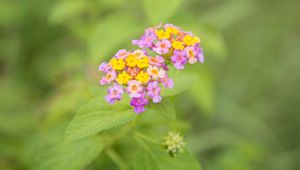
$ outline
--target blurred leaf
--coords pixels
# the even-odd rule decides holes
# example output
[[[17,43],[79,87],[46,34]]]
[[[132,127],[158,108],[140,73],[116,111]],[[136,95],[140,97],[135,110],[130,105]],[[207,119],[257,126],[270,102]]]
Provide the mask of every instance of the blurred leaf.
[[[34,115],[29,113],[0,113],[0,132],[5,133],[11,134],[18,133],[23,133],[27,131],[29,131],[35,128],[36,124],[36,121]]]
[[[133,111],[129,106],[128,101],[124,99],[121,101],[113,105],[109,104],[102,98],[97,98],[93,100],[86,105],[85,105],[78,111],[73,119],[68,126],[65,133],[65,141],[68,142],[74,141],[97,133],[123,124],[128,122],[136,117],[136,115]]]
[[[54,23],[62,23],[72,18],[76,17],[80,15],[87,10],[88,10],[89,5],[88,1],[80,0],[73,0],[71,1],[59,1],[53,8],[50,14],[50,21]]]
[[[49,146],[39,151],[37,156],[36,163],[33,167],[34,170],[81,170],[93,161],[102,150],[103,148],[99,137],[95,136],[91,136],[93,137],[86,138],[72,143],[66,144],[59,143],[54,146]]]
[[[47,116],[46,119],[47,122],[51,122],[59,119],[67,114],[75,113],[81,104],[92,97],[89,94],[87,88],[86,90],[85,85],[80,79],[80,82],[75,82],[73,79],[72,83],[64,85],[63,87],[59,89],[50,97],[45,101],[46,107]],[[64,101],[69,101],[67,102]]]
[[[195,101],[200,108],[201,109],[206,113],[212,112],[213,110],[215,98],[214,99],[215,95],[214,93],[215,91],[214,82],[213,84],[211,77],[206,73],[204,72],[200,73],[199,73],[198,79],[195,82],[192,87],[189,91],[191,96]]]
[[[5,0],[1,0],[0,3],[0,25],[6,25],[18,23],[18,21],[22,18],[22,14],[23,12],[21,7],[22,5],[16,1]]]
[[[225,2],[218,6],[214,9],[209,12],[205,13],[201,18],[203,18],[203,20],[213,24],[219,28],[225,29],[237,23],[244,18],[252,14],[253,12],[254,5],[252,1],[253,0],[231,0]]]
[[[168,72],[169,78],[172,78],[174,82],[174,86],[173,89],[163,89],[161,95],[165,97],[168,96],[173,96],[178,94],[190,88],[191,86],[197,78],[197,75],[194,74],[185,70],[178,70],[176,69],[172,66]]]
[[[120,14],[121,13],[116,13],[110,15],[103,19],[96,25],[94,30],[91,34],[89,45],[89,50],[91,57],[95,60],[101,60],[105,58],[110,53],[115,52],[117,46],[121,44],[126,42],[126,44],[131,44],[131,40],[134,36],[136,34],[140,31],[142,31],[142,24],[137,21],[134,16],[131,16],[124,13]]]
[[[169,99],[167,98],[163,98],[161,102],[157,104],[153,103],[152,103],[148,106],[150,107],[146,109],[145,113],[143,113],[143,116],[150,115],[152,115],[151,116],[153,120],[153,114],[157,114],[161,115],[169,120],[175,120],[176,118],[176,111],[173,105]]]
[[[188,151],[184,151],[184,153],[179,153],[173,158],[168,155],[168,153],[163,150],[162,149],[159,145],[149,144],[148,144],[145,149],[145,150],[136,155],[136,157],[134,161],[134,169],[137,170],[149,170],[147,169],[156,170],[199,170],[201,169],[195,157],[192,156]]]
[[[144,9],[146,14],[150,20],[151,24],[158,24],[166,21],[171,17],[172,17],[178,8],[180,7],[182,0],[144,0],[143,3],[143,7]]]
[[[204,31],[200,34],[202,41],[202,47],[204,52],[204,56],[209,60],[209,57],[212,56],[216,58],[217,59],[221,59],[219,60],[226,58],[228,52],[224,38],[220,33],[212,29],[205,29],[207,30],[202,30]]]

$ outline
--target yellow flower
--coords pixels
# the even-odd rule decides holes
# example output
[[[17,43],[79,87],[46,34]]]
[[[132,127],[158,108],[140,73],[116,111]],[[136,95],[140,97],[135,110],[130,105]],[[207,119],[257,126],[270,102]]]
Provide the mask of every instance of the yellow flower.
[[[143,57],[137,61],[137,66],[140,68],[145,68],[149,66],[149,60],[147,56],[145,56]]]
[[[182,42],[177,41],[173,41],[172,46],[174,49],[179,50],[183,50],[184,47]]]
[[[160,39],[168,39],[170,37],[170,33],[166,31],[162,30],[159,30],[155,32],[159,40]]]
[[[118,59],[114,58],[110,60],[109,64],[111,65],[114,70],[122,70],[125,66],[125,61],[124,63],[123,59]]]
[[[127,84],[128,82],[131,78],[130,74],[129,76],[124,70],[122,73],[118,74],[116,81],[120,84]]]
[[[174,35],[178,34],[179,30],[177,28],[173,27],[168,27],[166,28],[166,32],[167,32],[171,34],[175,34]]]
[[[200,42],[200,39],[197,37],[196,36],[194,37],[190,35],[186,35],[183,40],[183,41],[187,46],[194,45],[195,45],[195,44]]]
[[[137,62],[137,61],[136,57],[132,54],[129,54],[127,58],[126,59],[127,66],[133,67],[136,66]]]
[[[149,75],[147,75],[149,74],[143,71],[142,71],[137,75],[136,79],[140,82],[143,83],[147,83],[150,79]]]
[[[110,64],[111,66],[115,64],[117,59],[116,58],[112,58],[109,62],[109,66]]]

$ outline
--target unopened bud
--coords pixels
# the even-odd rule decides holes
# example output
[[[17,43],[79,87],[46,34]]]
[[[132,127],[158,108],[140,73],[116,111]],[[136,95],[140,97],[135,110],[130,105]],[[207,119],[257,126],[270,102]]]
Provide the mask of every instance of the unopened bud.
[[[164,137],[163,138],[162,145],[165,150],[166,148],[166,150],[171,157],[175,157],[178,153],[179,152],[183,152],[183,149],[185,145],[185,141],[184,143],[183,138],[179,133],[175,132],[168,132],[168,134]]]

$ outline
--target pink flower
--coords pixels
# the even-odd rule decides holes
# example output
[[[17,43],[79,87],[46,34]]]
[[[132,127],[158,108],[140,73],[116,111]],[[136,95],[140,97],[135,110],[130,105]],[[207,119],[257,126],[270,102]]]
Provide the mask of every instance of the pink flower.
[[[174,81],[170,78],[168,78],[167,74],[165,77],[161,79],[161,81],[164,87],[167,88],[172,89],[174,86]]]
[[[197,62],[196,53],[196,51],[194,47],[190,46],[186,47],[184,50],[186,53],[186,57],[188,58],[188,62],[191,64],[193,64]]]
[[[106,73],[111,70],[111,67],[108,63],[104,62],[103,63],[102,62],[98,68],[98,70],[103,72]]]
[[[153,66],[150,65],[147,69],[147,73],[155,80],[157,80],[159,78],[163,78],[165,75],[166,74],[164,70],[162,69],[157,68],[159,67]]]
[[[143,88],[141,85],[141,82],[140,82],[136,80],[132,80],[128,82],[128,87],[126,89],[129,94],[129,95],[132,99],[134,97],[139,97],[141,96],[140,92],[142,92]]]
[[[126,70],[131,77],[136,77],[140,70],[138,67],[127,67]]]
[[[104,76],[102,78],[100,81],[101,86],[102,85],[107,84],[109,84],[116,79],[116,72],[112,70],[113,71],[106,72],[108,73]]]
[[[185,56],[186,56],[186,55],[185,51],[182,51],[176,50],[175,49],[174,54],[171,59],[171,60],[174,64],[174,65],[176,68],[181,70],[184,69],[184,65],[186,64],[187,60]]]
[[[159,67],[163,65],[165,60],[164,59],[162,56],[158,56],[154,57],[149,57],[149,61],[150,65],[156,66]]]
[[[200,63],[204,63],[204,57],[202,48],[201,48],[196,44],[194,48],[195,48],[196,52],[196,56],[197,58]]]
[[[171,44],[168,40],[164,39],[160,41],[159,41],[156,43],[154,48],[153,49],[156,53],[161,54],[165,54],[169,52],[169,48],[171,47]]]
[[[139,96],[141,97],[136,98],[132,98],[131,103],[130,101],[130,105],[134,107],[134,111],[137,113],[140,113],[145,111],[145,105],[149,104],[148,103],[148,99],[144,97],[144,95]]]
[[[113,104],[117,101],[120,100],[121,100],[122,96],[122,95],[124,92],[123,88],[122,87],[122,86],[115,84],[114,85],[108,88],[108,94],[105,98],[108,103]]]
[[[161,101],[162,97],[160,95],[161,90],[157,81],[152,81],[154,82],[150,82],[147,87],[148,95],[151,99],[152,97],[153,102],[155,103],[159,103]]]
[[[156,38],[155,33],[153,29],[147,28],[149,29],[146,29],[143,36],[138,40],[133,40],[132,43],[133,45],[137,45],[141,48],[148,48],[152,47],[153,42]]]
[[[121,59],[125,59],[127,57],[128,53],[125,49],[121,49],[123,50],[119,50],[115,55],[116,58]]]

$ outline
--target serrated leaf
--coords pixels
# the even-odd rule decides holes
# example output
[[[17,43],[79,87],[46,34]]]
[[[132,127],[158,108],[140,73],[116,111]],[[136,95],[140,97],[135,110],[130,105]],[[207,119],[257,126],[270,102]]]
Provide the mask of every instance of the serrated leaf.
[[[102,98],[98,98],[93,100],[83,107],[78,111],[73,119],[68,126],[65,135],[65,141],[68,142],[74,141],[83,138],[114,127],[119,126],[132,120],[136,115],[133,110],[129,105],[127,100],[123,99],[123,100],[113,105],[109,104]]]
[[[172,69],[171,67],[168,73],[170,79],[171,78],[172,78],[174,82],[174,85],[173,89],[163,89],[161,95],[165,97],[168,96],[173,96],[178,94],[190,88],[193,84],[196,79],[197,81],[197,75],[193,73],[189,72],[187,72],[184,70],[178,70],[172,67]]]
[[[137,22],[133,16],[127,15],[123,13],[122,14],[118,13],[114,14],[112,14],[101,20],[95,27],[94,32],[91,33],[91,35],[89,43],[89,48],[90,56],[94,59],[104,59],[108,54],[114,52],[118,52],[116,51],[117,46],[123,43],[131,44],[132,37],[140,31],[143,30],[139,27],[143,26],[138,22]]]
[[[58,143],[54,145],[47,146],[46,148],[40,150],[35,161],[35,163],[32,168],[34,170],[81,170],[94,160],[97,156],[102,150],[103,146],[99,137],[95,136],[87,138],[68,144]]]
[[[173,158],[168,155],[159,145],[149,144],[148,143],[147,148],[147,149],[143,151],[136,155],[134,162],[134,169],[137,170],[152,169],[159,170],[201,170],[201,168],[198,162],[195,157],[192,156],[188,151],[184,151],[184,153],[178,153],[178,155],[177,156]]]
[[[177,9],[179,8],[182,1],[183,0],[144,0],[143,3],[143,7],[147,16],[150,20],[151,24],[157,24],[161,22],[165,22],[168,19],[173,16]]]

